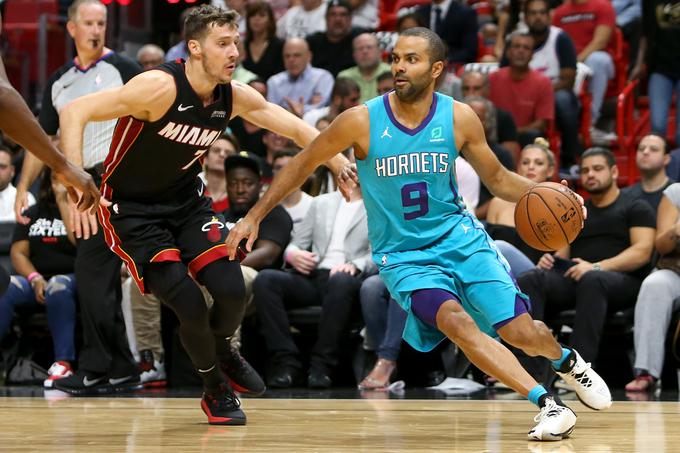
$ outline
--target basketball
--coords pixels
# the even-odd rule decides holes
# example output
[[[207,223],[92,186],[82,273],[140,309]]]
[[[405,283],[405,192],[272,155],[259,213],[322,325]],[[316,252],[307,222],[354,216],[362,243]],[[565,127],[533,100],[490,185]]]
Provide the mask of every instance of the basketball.
[[[583,217],[581,206],[577,197],[572,190],[562,184],[551,182],[544,182],[538,184],[527,191],[516,204],[514,215],[516,229],[522,240],[535,249],[545,251],[553,251],[561,249],[570,244],[578,235],[582,229]]]

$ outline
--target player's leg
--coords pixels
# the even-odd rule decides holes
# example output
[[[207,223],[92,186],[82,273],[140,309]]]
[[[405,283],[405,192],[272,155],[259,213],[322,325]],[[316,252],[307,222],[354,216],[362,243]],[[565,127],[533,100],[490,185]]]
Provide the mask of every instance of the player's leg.
[[[210,321],[215,340],[216,350],[222,370],[228,378],[235,390],[253,395],[261,395],[266,389],[264,382],[260,376],[240,354],[238,348],[233,346],[231,339],[243,320],[247,300],[245,285],[240,266],[238,262],[221,258],[206,265],[197,274],[198,281],[204,285],[214,300],[210,313]]]
[[[204,391],[202,406],[211,424],[245,424],[246,418],[240,407],[240,402],[225,382],[217,362],[214,337],[210,327],[209,312],[198,284],[188,274],[187,267],[182,263],[170,261],[147,264],[144,269],[145,283],[149,290],[174,311],[180,322],[179,334],[183,345],[203,381]]]
[[[538,419],[539,423],[528,434],[529,438],[535,440],[559,440],[569,436],[575,424],[576,417],[572,410],[567,407],[556,397],[550,394],[523,369],[514,355],[503,345],[482,332],[454,295],[446,291],[435,289],[426,289],[412,292],[411,309],[420,320],[438,329],[461,348],[469,360],[482,371],[496,378],[527,398],[541,409]]]

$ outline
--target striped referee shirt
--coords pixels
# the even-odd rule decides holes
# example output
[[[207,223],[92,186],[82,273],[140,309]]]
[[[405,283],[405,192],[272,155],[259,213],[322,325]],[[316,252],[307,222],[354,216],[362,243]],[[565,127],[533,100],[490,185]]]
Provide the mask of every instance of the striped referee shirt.
[[[56,135],[59,129],[59,112],[70,102],[82,96],[103,90],[122,86],[133,77],[141,72],[141,67],[133,60],[111,51],[87,68],[79,67],[74,60],[65,64],[56,71],[50,79],[43,94],[42,108],[39,117],[40,124],[49,135]],[[117,119],[99,122],[91,122],[86,125],[83,140],[83,165],[87,170],[104,161],[108,153],[113,133]]]

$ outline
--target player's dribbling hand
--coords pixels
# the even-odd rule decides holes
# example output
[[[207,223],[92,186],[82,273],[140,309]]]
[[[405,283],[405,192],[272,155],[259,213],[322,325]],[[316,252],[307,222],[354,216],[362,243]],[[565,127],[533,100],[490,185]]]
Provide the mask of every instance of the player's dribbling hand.
[[[251,252],[255,241],[257,239],[259,228],[259,222],[253,222],[247,214],[246,216],[236,223],[230,231],[225,241],[229,260],[233,260],[237,258],[237,251],[242,240],[247,238],[247,242],[245,247],[247,252]]]
[[[349,202],[353,190],[358,186],[359,182],[356,165],[357,164],[348,161],[340,170],[337,175],[338,187],[344,198]]]
[[[574,194],[577,198],[581,206],[584,222],[587,218],[587,209],[584,204],[584,200],[582,196],[577,193],[577,192],[573,191]],[[567,187],[569,187],[568,181],[564,179],[562,181],[561,179],[561,184]],[[585,225],[582,225],[582,229],[583,227]]]

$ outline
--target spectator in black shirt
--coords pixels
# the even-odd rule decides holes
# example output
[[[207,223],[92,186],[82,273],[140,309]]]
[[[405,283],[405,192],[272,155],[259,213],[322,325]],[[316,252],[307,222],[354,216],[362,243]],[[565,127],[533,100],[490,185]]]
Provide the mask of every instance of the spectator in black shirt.
[[[250,1],[246,6],[246,29],[245,48],[246,54],[242,64],[244,68],[249,70],[265,80],[275,74],[284,70],[283,57],[283,41],[276,37],[276,23],[272,7],[268,2],[260,0]]]
[[[664,191],[674,181],[668,177],[665,170],[670,161],[670,156],[666,140],[664,137],[656,133],[651,133],[642,138],[638,146],[636,156],[636,164],[641,176],[641,180],[634,185],[624,188],[623,192],[629,194],[634,198],[644,200],[650,204],[656,213]]]
[[[74,245],[75,241],[71,228],[64,224],[69,219],[67,195],[66,189],[52,178],[50,169],[46,170],[40,189],[38,203],[27,210],[25,214],[31,221],[25,225],[20,223],[16,225],[10,253],[13,266],[17,274],[11,277],[12,282],[7,291],[0,299],[0,339],[7,333],[16,307],[34,308],[45,306],[49,325],[53,338],[54,357],[55,361],[48,371],[48,377],[43,384],[47,388],[51,388],[54,381],[71,375],[75,357],[74,334],[75,323],[76,287],[74,268],[76,250]]]
[[[336,78],[338,73],[355,65],[352,44],[355,37],[362,33],[364,29],[353,29],[351,23],[351,4],[346,0],[330,0],[326,12],[326,31],[314,33],[306,38],[312,55],[312,66],[325,69],[331,73]]]
[[[593,148],[583,153],[580,166],[581,184],[592,197],[585,204],[588,210],[588,216],[583,230],[570,246],[558,251],[554,255],[546,254],[538,261],[537,269],[525,273],[518,278],[520,289],[531,297],[533,319],[542,320],[561,310],[575,308],[573,331],[570,338],[570,346],[578,350],[586,362],[596,361],[603,326],[608,312],[634,306],[641,283],[649,270],[648,265],[654,244],[656,219],[650,206],[645,202],[621,193],[616,183],[618,172],[613,154],[604,148]]]

